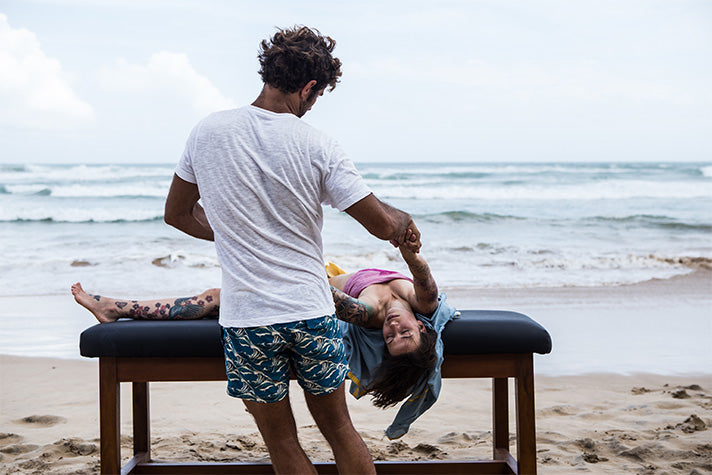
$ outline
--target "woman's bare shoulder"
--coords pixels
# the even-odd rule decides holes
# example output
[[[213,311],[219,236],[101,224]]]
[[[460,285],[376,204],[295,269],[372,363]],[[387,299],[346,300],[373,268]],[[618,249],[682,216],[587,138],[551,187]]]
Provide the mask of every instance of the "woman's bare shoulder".
[[[339,290],[344,291],[345,286],[349,279],[354,273],[348,273],[346,274],[340,274],[329,278],[329,284]]]

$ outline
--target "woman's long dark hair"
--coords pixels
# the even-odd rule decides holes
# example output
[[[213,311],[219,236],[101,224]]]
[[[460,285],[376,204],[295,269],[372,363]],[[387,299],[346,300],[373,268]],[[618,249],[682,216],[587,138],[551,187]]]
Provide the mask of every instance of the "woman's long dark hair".
[[[421,334],[421,340],[417,349],[409,353],[393,356],[386,351],[383,361],[376,370],[374,379],[366,390],[372,396],[374,405],[381,408],[392,406],[403,400],[411,393],[414,386],[423,373],[430,371],[435,365],[437,358],[435,347],[437,335],[434,330],[428,328],[426,332]]]

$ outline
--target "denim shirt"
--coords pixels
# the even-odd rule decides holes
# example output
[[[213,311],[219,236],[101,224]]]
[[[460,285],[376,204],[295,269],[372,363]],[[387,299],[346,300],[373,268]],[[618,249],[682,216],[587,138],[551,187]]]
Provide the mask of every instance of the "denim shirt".
[[[446,296],[443,292],[439,297],[439,302],[436,310],[429,318],[417,313],[415,317],[427,327],[433,329],[437,332],[436,349],[437,359],[435,365],[431,371],[423,374],[414,386],[408,399],[403,402],[393,422],[384,432],[389,439],[395,439],[404,435],[415,420],[436,402],[441,388],[441,367],[443,360],[443,343],[440,335],[446,323],[453,319],[459,317],[459,313],[447,304]],[[374,373],[383,360],[386,349],[381,329],[370,329],[339,321],[350,368],[348,375],[351,380],[350,392],[354,397],[359,398],[366,394],[365,388],[372,382]]]

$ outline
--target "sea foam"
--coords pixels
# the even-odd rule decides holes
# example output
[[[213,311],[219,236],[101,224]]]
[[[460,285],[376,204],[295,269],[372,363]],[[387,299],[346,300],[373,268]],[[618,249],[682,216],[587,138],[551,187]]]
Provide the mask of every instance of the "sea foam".
[[[376,196],[411,214],[422,233],[423,252],[440,285],[491,287],[524,287],[590,285],[614,285],[668,277],[707,268],[712,257],[712,163],[619,163],[518,163],[358,164],[359,169]],[[0,295],[64,293],[71,282],[90,279],[104,291],[177,295],[219,285],[220,271],[213,243],[196,240],[163,223],[164,202],[174,170],[174,164],[141,165],[0,165]],[[350,270],[366,267],[382,267],[408,272],[397,250],[373,237],[347,214],[325,207],[323,237],[325,257]]]

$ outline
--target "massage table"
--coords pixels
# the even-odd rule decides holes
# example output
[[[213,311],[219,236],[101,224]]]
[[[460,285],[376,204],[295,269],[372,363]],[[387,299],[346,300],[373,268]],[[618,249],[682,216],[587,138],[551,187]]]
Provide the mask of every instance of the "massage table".
[[[82,332],[80,339],[81,356],[99,358],[100,463],[101,474],[273,474],[271,465],[238,461],[231,463],[195,463],[185,464],[151,461],[149,381],[211,381],[226,380],[224,360],[219,326],[216,319],[184,321],[122,320],[112,323],[95,325]],[[533,353],[544,354],[551,352],[551,338],[543,327],[525,315],[509,311],[461,310],[461,317],[448,323],[442,333],[444,348],[443,378],[492,378],[492,419],[493,455],[491,460],[393,461],[376,461],[378,474],[433,474],[437,473],[458,474],[536,474],[536,454]],[[120,454],[120,382],[132,382],[133,457],[123,465]],[[514,378],[516,453],[510,452],[508,378]],[[314,464],[320,474],[337,474],[334,463],[318,463]]]

